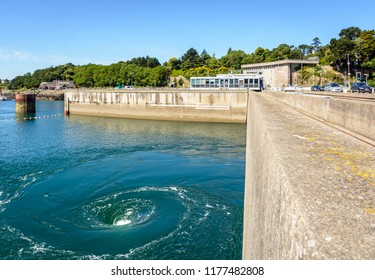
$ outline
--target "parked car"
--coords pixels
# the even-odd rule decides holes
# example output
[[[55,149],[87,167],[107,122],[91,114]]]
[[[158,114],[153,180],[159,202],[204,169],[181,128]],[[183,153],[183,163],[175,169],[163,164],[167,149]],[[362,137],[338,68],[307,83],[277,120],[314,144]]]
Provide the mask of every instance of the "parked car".
[[[324,87],[324,91],[335,92],[341,92],[343,91],[342,86],[338,85],[340,84],[334,83],[329,83]]]
[[[356,82],[352,84],[351,89],[352,92],[364,93],[365,92],[372,93],[372,88],[369,86],[364,82]]]
[[[324,91],[324,89],[318,85],[315,85],[311,87],[311,91]]]

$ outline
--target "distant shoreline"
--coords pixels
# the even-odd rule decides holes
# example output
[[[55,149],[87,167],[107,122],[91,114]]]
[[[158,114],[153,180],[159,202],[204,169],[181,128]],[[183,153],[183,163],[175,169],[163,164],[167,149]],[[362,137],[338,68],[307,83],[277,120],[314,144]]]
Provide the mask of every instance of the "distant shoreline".
[[[50,101],[64,100],[64,91],[35,91],[37,101],[38,100],[52,100]],[[9,99],[15,99],[16,92],[17,93],[33,93],[33,91],[27,90],[28,91],[10,92],[11,91],[5,92],[3,91],[2,95],[7,97]]]

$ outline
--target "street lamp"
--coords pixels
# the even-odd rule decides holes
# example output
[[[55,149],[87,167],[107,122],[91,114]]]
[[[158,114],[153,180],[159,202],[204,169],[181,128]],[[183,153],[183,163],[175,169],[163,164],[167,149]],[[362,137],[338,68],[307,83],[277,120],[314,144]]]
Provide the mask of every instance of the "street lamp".
[[[134,72],[129,73],[131,74],[131,87],[133,87],[133,78]]]

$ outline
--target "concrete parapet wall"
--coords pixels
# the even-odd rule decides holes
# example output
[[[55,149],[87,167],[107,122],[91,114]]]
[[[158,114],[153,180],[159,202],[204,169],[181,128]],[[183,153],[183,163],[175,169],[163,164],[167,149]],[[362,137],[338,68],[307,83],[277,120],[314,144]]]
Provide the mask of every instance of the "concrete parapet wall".
[[[309,114],[313,115],[330,123],[337,125],[375,141],[375,103],[340,99],[324,96],[318,96],[306,95],[295,93],[288,93],[276,92],[278,93],[267,92],[266,94],[282,102],[304,111]]]
[[[133,90],[107,92],[89,91],[73,91],[65,93],[66,108],[69,99],[69,111],[73,114],[129,118],[189,121],[246,123],[247,99],[247,91],[221,90],[204,90],[200,91],[194,90],[151,90],[131,89]]]
[[[243,259],[375,259],[375,148],[322,123],[310,118],[263,94],[249,94],[246,167],[244,220]]]

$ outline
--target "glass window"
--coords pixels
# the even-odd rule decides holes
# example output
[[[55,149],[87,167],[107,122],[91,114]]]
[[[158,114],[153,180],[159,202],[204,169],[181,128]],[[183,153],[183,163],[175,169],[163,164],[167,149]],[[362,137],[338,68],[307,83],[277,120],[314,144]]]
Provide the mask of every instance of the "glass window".
[[[232,88],[234,83],[234,80],[233,79],[229,79],[229,88]]]

